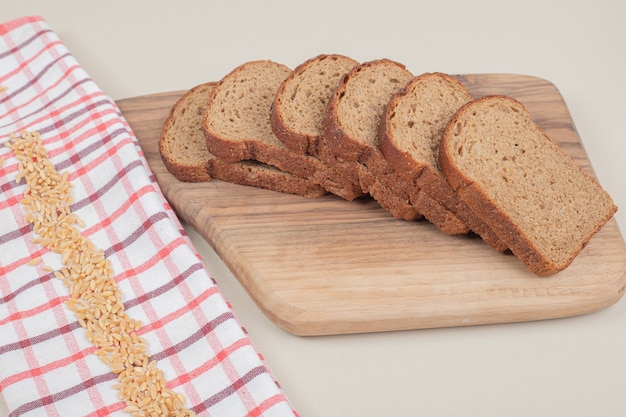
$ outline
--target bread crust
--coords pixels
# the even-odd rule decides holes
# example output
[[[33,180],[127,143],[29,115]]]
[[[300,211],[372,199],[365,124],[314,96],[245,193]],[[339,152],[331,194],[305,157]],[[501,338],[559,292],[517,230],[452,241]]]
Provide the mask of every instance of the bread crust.
[[[466,204],[488,225],[492,228],[499,238],[507,244],[511,250],[531,271],[540,276],[547,276],[555,274],[569,266],[576,256],[587,244],[591,238],[613,215],[617,209],[610,198],[593,178],[579,168],[571,160],[571,166],[575,169],[579,170],[582,175],[597,185],[598,193],[604,193],[610,201],[610,207],[605,213],[579,242],[570,241],[571,247],[571,255],[562,262],[557,262],[539,249],[533,237],[527,235],[513,219],[494,201],[489,197],[484,186],[476,183],[455,163],[455,151],[452,144],[455,130],[473,108],[482,103],[498,101],[517,108],[525,112],[530,120],[530,115],[521,102],[510,97],[494,95],[479,98],[465,105],[459,110],[446,127],[442,140],[440,151],[440,163],[445,176],[452,187]],[[546,152],[556,152],[564,157],[569,158],[551,139],[539,126],[532,122],[533,128],[542,135],[548,148]]]
[[[309,143],[315,139],[311,136],[288,129],[281,113],[277,109],[277,105],[275,101],[271,108],[270,115],[270,120],[272,127],[272,129],[277,138],[290,149],[295,152],[304,154],[308,153],[308,149]],[[284,84],[282,84],[276,95],[282,94],[282,89],[284,89]]]

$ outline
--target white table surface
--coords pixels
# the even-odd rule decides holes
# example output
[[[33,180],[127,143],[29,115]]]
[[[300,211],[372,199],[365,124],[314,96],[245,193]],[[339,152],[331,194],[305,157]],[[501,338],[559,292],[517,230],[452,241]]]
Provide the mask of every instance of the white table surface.
[[[622,231],[626,230],[626,86],[623,79],[626,73],[626,2],[619,0],[550,0],[515,2],[492,0],[425,2],[406,0],[362,1],[318,0],[302,4],[296,1],[178,1],[162,0],[82,2],[66,1],[2,0],[0,22],[35,13],[45,18],[100,87],[115,99],[189,88],[204,81],[217,80],[243,61],[268,58],[293,67],[319,53],[341,53],[362,61],[385,57],[402,62],[415,74],[430,71],[454,73],[518,73],[539,76],[553,82],[564,96],[599,180],[621,208],[616,217]],[[626,414],[626,299],[593,315],[540,322],[342,336],[301,338],[284,332],[264,317],[211,248],[190,227],[186,229],[224,293],[301,417],[354,416],[621,416]],[[8,415],[0,399],[0,417]]]

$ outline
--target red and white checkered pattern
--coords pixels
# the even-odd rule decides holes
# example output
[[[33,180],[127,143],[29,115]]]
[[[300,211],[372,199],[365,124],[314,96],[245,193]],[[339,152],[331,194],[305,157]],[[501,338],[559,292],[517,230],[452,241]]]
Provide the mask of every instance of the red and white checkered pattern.
[[[161,195],[135,138],[114,102],[101,91],[42,18],[26,17],[0,25],[0,142],[5,142],[11,134],[24,130],[38,131],[57,171],[68,171],[74,198],[71,208],[86,225],[82,232],[109,258],[129,316],[144,323],[139,333],[148,343],[148,351],[164,372],[170,388],[185,395],[188,406],[200,416],[295,416],[294,412],[199,258],[170,207]],[[97,416],[122,415],[125,404],[119,401],[115,388],[116,376],[93,353],[95,349],[88,341],[72,312],[64,306],[69,290],[43,266],[61,268],[61,257],[33,243],[32,229],[24,220],[20,201],[26,184],[16,184],[17,161],[8,147],[0,146],[0,158],[5,158],[0,173],[0,390],[11,416]],[[39,255],[43,263],[33,266],[28,262]]]

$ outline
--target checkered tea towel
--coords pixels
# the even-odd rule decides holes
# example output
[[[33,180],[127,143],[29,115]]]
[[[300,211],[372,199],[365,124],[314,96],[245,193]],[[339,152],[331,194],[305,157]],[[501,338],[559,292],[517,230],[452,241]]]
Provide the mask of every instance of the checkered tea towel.
[[[95,346],[84,319],[77,319],[76,309],[86,300],[84,294],[76,296],[62,276],[67,272],[68,255],[50,249],[38,239],[34,222],[25,219],[24,198],[35,195],[24,180],[16,182],[20,167],[16,150],[0,145],[0,392],[11,416],[108,416],[141,415],[140,406],[158,397],[166,403],[177,399],[185,408],[165,415],[232,416],[295,416],[291,406],[224,299],[159,190],[134,135],[115,104],[97,86],[41,17],[25,17],[0,25],[0,143],[4,145],[23,132],[38,132],[51,167],[70,187],[72,199],[68,206],[82,237],[107,258],[113,285],[121,298],[118,307],[103,304],[98,319],[121,307],[124,322],[142,323],[122,337],[140,341],[138,350],[131,352],[109,328],[105,331],[114,347]],[[124,371],[104,361],[98,353],[126,358]],[[121,387],[131,379],[136,382],[128,400],[121,400]],[[165,385],[147,377],[146,368],[158,369]],[[30,157],[29,164],[43,163],[41,156]],[[138,351],[145,348],[147,359]],[[56,245],[63,248],[63,237]]]

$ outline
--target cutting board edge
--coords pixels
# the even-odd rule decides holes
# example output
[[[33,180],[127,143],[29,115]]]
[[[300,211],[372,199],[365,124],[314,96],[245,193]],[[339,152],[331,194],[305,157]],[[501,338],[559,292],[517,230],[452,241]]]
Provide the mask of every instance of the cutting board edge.
[[[427,329],[460,327],[541,321],[567,318],[587,315],[599,312],[619,302],[623,297],[626,290],[626,271],[616,280],[606,287],[606,295],[602,297],[597,296],[598,287],[594,288],[593,295],[583,302],[573,297],[560,309],[553,309],[547,314],[540,302],[534,306],[528,304],[507,309],[506,313],[502,314],[501,310],[502,306],[494,306],[493,310],[484,309],[478,314],[474,315],[461,312],[457,314],[452,314],[448,311],[439,315],[430,313],[425,315],[417,314],[412,315],[411,319],[391,317],[372,319],[365,316],[363,320],[357,321],[344,321],[333,323],[331,318],[320,316],[319,311],[312,310],[308,311],[301,308],[298,314],[285,317],[280,311],[291,311],[291,306],[281,309],[268,307],[257,302],[260,309],[278,326],[289,333],[298,336],[326,336],[344,334],[359,334],[392,331],[422,330]]]

